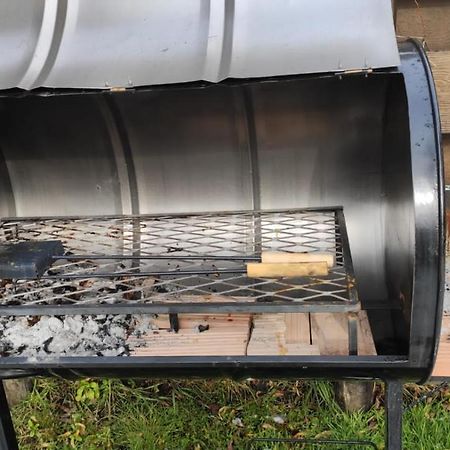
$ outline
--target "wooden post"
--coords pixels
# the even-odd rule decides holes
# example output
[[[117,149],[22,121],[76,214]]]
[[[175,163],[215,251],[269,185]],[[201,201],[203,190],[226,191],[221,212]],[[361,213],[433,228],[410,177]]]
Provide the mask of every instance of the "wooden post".
[[[24,400],[31,390],[32,386],[31,378],[22,378],[20,379],[14,379],[4,380],[3,384],[9,407],[11,408],[23,400]]]
[[[367,411],[373,405],[373,395],[375,383],[370,381],[339,381],[335,383],[335,391],[336,399],[338,403],[344,411],[351,413],[359,411]]]

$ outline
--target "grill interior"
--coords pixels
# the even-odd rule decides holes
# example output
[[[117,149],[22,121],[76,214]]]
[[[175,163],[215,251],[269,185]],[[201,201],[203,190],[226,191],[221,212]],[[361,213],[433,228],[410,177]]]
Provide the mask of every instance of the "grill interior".
[[[276,357],[317,356],[313,367],[301,357],[296,363],[317,373],[329,356],[374,356],[365,364],[383,364],[387,357],[407,361],[411,332],[413,298],[416,242],[413,175],[405,81],[401,73],[382,71],[370,74],[289,77],[266,80],[227,81],[216,85],[167,86],[120,92],[34,92],[27,96],[13,92],[0,98],[0,186],[0,241],[5,246],[61,241],[64,254],[54,254],[46,270],[37,277],[5,276],[0,285],[0,327],[8,342],[3,341],[2,364],[22,364],[20,357],[51,359],[51,368],[59,356],[105,356],[93,362],[71,359],[78,368],[91,363],[96,370],[108,363],[108,356],[130,356],[113,361],[132,360],[133,372],[142,364],[155,365],[145,357],[263,355]],[[334,263],[322,274],[249,276],[249,266],[262,263],[266,253],[294,255],[328,255]],[[285,372],[279,359],[269,367]],[[351,358],[338,368],[344,373]],[[85,333],[97,329],[95,340]],[[170,370],[166,359],[160,370]],[[357,368],[363,376],[366,365]]]
[[[12,280],[0,289],[0,304],[13,306],[48,305],[69,305],[122,304],[124,312],[131,312],[132,304],[161,302],[196,303],[202,302],[202,295],[220,294],[223,301],[234,301],[236,310],[248,307],[248,301],[280,306],[295,303],[299,310],[324,310],[332,306],[343,311],[354,309],[358,301],[343,212],[339,209],[269,211],[213,214],[147,216],[135,217],[57,218],[13,220],[3,222],[0,230],[2,241],[10,243],[60,240],[65,248],[65,255],[55,257],[53,264],[39,279]],[[326,276],[268,279],[249,278],[246,273],[245,263],[260,260],[263,251],[298,253],[325,252],[333,257],[335,263]],[[62,312],[77,312],[66,308]]]

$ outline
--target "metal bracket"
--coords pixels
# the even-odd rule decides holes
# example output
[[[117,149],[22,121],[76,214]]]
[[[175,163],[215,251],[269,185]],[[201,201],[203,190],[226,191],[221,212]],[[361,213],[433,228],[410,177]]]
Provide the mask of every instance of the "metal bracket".
[[[169,313],[169,320],[171,332],[172,331],[176,333],[179,331],[179,319],[178,314],[174,313]]]
[[[358,322],[356,313],[350,312],[348,314],[348,333],[349,351],[349,355],[358,355],[358,339],[357,326]]]

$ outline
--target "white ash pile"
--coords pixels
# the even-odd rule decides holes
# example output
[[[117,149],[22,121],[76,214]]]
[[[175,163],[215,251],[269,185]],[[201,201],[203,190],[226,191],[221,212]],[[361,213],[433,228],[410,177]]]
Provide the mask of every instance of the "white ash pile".
[[[142,320],[140,316],[111,315],[93,316],[77,315],[75,316],[54,316],[4,317],[0,318],[0,356],[7,356],[46,357],[56,356],[129,356],[129,349],[126,341],[129,335],[141,332]],[[145,320],[146,327],[150,326],[149,320]]]

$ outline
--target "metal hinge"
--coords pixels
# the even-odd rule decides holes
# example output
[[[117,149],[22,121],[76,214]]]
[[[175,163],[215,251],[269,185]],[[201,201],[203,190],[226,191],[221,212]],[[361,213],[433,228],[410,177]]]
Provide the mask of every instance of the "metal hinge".
[[[363,69],[353,69],[345,70],[342,72],[341,72],[337,74],[344,75],[365,74],[369,74],[373,72],[373,69],[371,68],[367,68]]]

